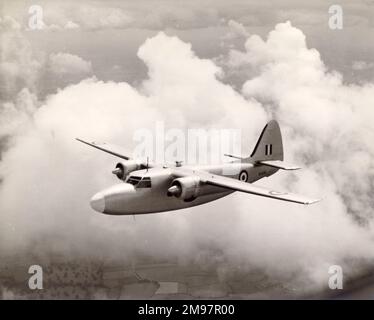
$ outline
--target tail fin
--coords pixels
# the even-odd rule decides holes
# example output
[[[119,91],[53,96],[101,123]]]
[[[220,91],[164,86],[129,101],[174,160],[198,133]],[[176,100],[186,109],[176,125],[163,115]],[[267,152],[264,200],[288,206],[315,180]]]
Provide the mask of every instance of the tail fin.
[[[263,129],[260,136],[250,157],[245,160],[252,162],[262,161],[277,160],[283,161],[283,149],[282,138],[280,128],[276,120],[270,120]]]

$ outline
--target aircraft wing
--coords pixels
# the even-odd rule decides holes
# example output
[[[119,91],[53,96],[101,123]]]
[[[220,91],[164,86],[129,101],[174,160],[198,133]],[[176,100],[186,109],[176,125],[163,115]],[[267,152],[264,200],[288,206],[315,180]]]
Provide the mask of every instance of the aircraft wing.
[[[98,144],[100,143],[92,142],[88,142],[78,138],[76,138],[76,140],[83,143],[95,148],[113,155],[123,159],[128,160],[130,159],[130,157],[123,154],[123,151],[120,147],[104,143]]]
[[[210,185],[217,186],[231,190],[243,192],[260,196],[291,202],[302,204],[311,204],[319,201],[322,199],[314,199],[301,195],[285,192],[281,192],[253,185],[253,184],[222,176],[217,175],[202,171],[197,171],[193,170],[190,174],[191,175],[199,176],[202,182],[202,183]],[[186,176],[186,173],[184,173],[180,176]],[[178,176],[177,171],[174,175]]]

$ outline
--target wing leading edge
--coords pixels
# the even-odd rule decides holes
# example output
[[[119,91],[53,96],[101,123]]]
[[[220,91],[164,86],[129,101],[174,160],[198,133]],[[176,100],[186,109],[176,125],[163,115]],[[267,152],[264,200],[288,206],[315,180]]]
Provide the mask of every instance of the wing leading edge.
[[[95,142],[91,142],[91,143],[78,138],[76,138],[76,140],[83,143],[100,150],[123,159],[128,160],[131,158],[123,154],[121,150],[119,150],[120,148],[113,145],[105,144],[107,143],[99,144]]]

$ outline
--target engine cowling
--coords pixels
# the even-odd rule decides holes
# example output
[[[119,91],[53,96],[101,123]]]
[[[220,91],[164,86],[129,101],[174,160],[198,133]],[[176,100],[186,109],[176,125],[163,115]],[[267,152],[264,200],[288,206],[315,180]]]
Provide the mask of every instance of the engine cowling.
[[[139,161],[134,160],[130,160],[126,161],[117,163],[115,169],[111,172],[116,175],[118,179],[123,180],[125,180],[128,174],[132,172],[133,171],[139,170],[143,168],[143,166]]]
[[[197,198],[197,197],[200,193],[200,178],[196,176],[191,176],[187,177],[184,177],[173,180],[167,194],[169,196],[174,196],[179,199],[186,201],[191,201]]]

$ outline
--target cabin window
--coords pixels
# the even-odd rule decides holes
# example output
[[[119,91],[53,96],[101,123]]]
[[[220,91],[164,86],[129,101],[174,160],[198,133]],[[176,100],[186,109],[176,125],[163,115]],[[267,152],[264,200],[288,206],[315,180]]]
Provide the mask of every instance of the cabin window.
[[[134,176],[130,176],[126,182],[131,184],[135,186],[137,188],[151,188],[151,181],[150,177],[144,177]]]

